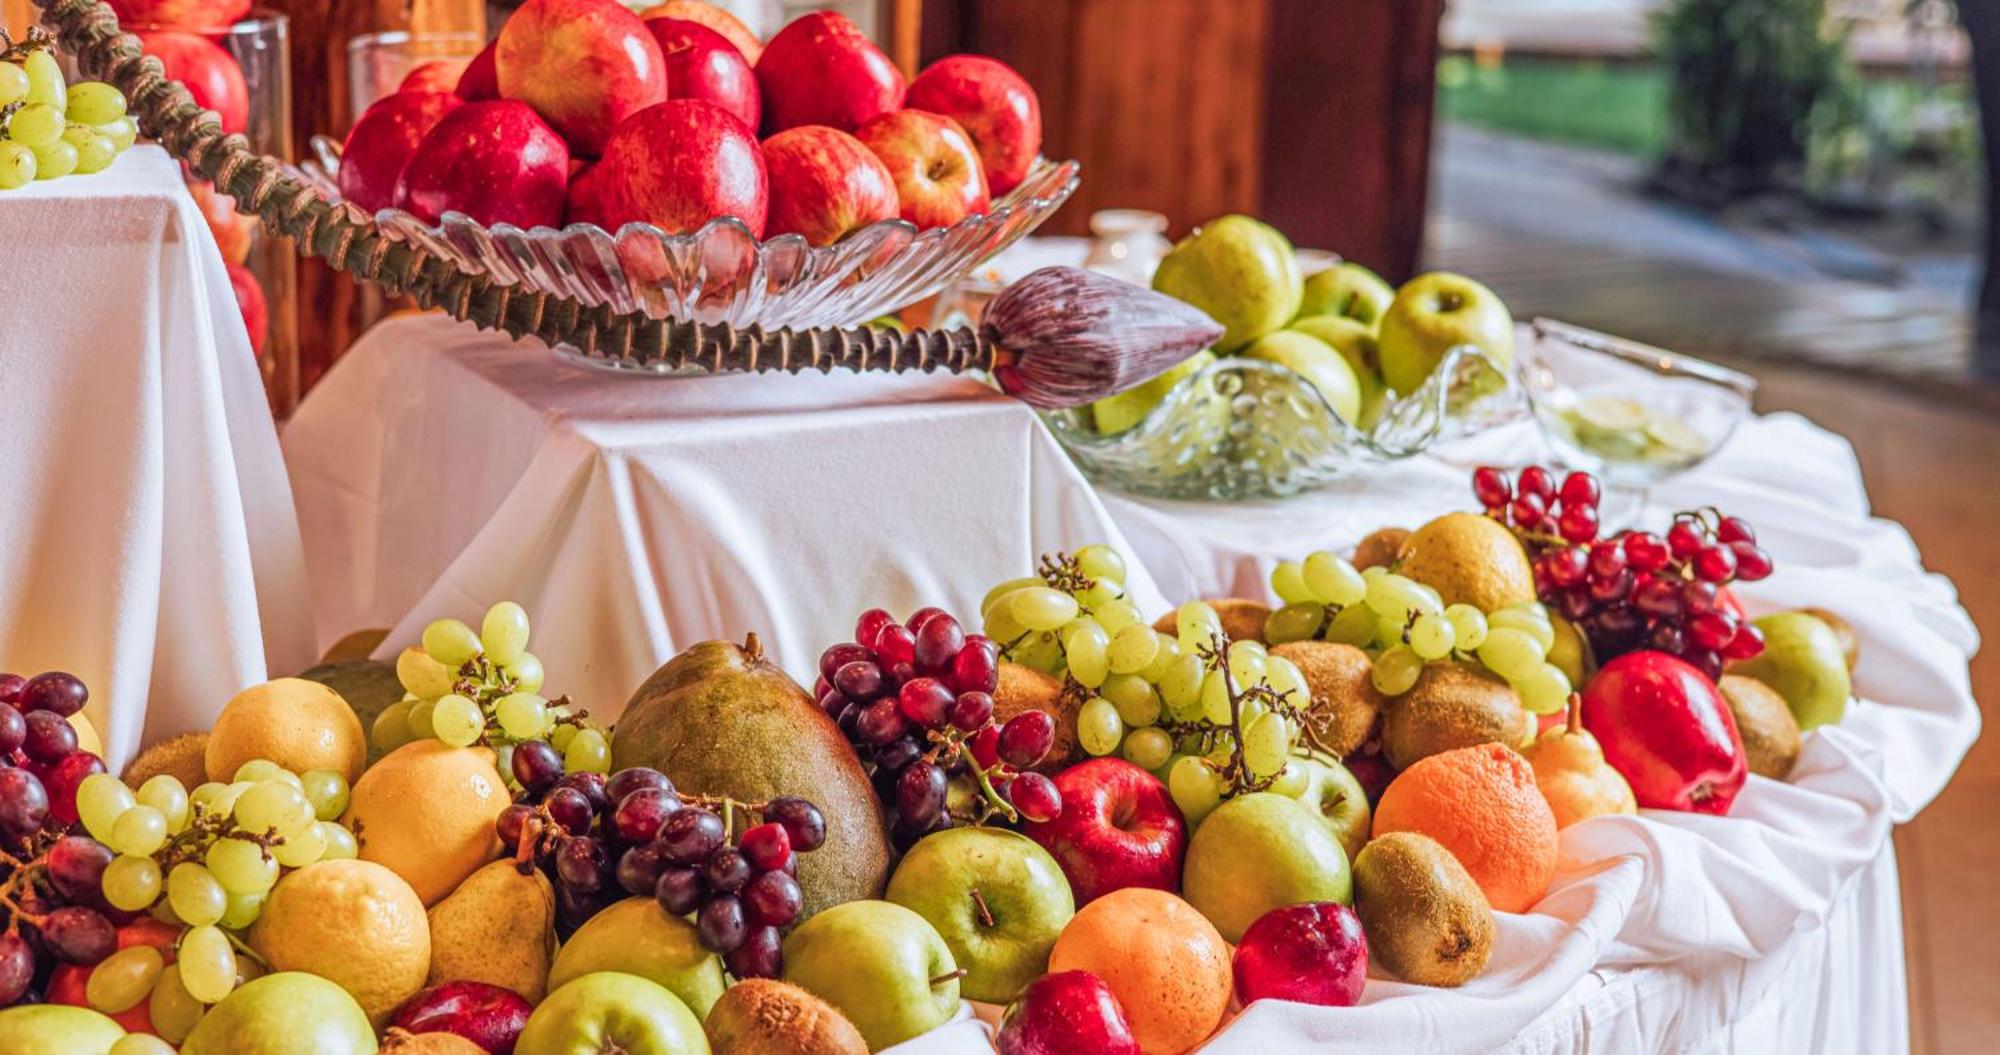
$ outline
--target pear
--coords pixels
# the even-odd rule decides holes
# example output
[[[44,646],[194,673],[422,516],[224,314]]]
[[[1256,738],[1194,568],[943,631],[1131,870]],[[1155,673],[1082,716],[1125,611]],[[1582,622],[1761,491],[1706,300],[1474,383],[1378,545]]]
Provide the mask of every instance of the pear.
[[[1545,660],[1562,671],[1572,686],[1583,686],[1596,666],[1593,653],[1587,640],[1570,621],[1552,614],[1550,620],[1553,633],[1553,641]]]
[[[1524,752],[1535,773],[1537,784],[1552,809],[1559,829],[1592,817],[1619,814],[1637,814],[1636,796],[1624,776],[1609,764],[1597,739],[1581,725],[1581,697],[1573,697],[1566,725],[1549,728]]]
[[[1486,613],[1537,599],[1532,572],[1525,550],[1509,530],[1490,517],[1466,512],[1453,512],[1433,520],[1416,530],[1403,544],[1398,562],[1400,574],[1436,589],[1446,605],[1466,602]]]
[[[482,866],[428,912],[433,951],[427,986],[452,981],[477,981],[510,989],[532,1003],[539,1003],[546,993],[550,966],[556,951],[554,892],[547,878],[531,867],[525,872],[510,858]]]
[[[1842,720],[1852,688],[1844,650],[1837,632],[1819,617],[1802,611],[1773,613],[1753,621],[1766,637],[1764,651],[1752,659],[1731,664],[1728,672],[1757,679],[1778,692],[1785,700],[1802,731]]]
[[[1808,607],[1800,611],[1820,619],[1832,629],[1839,641],[1847,667],[1851,672],[1859,661],[1859,640],[1856,631],[1846,619],[1824,608]]]

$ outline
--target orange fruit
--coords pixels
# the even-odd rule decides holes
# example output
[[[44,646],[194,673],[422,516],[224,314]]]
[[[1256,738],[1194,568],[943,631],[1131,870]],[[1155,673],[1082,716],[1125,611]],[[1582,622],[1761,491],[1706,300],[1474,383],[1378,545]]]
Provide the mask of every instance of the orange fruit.
[[[1196,1047],[1217,1029],[1229,1007],[1232,983],[1230,949],[1212,924],[1188,903],[1169,893],[1151,888],[1124,888],[1097,898],[1077,912],[1058,937],[1051,952],[1048,971],[1084,970],[1099,976],[1118,999],[1144,1055],[1179,1055]]]
[[[640,12],[641,19],[672,18],[695,22],[715,31],[733,44],[753,68],[761,55],[762,45],[754,33],[729,11],[700,0],[667,0]]]
[[[1533,768],[1519,753],[1496,742],[1457,749],[1426,757],[1401,772],[1385,790],[1374,813],[1373,835],[1406,830],[1430,836],[1453,853],[1485,894],[1495,911],[1524,912],[1541,899],[1553,878],[1558,856],[1557,826],[1552,810],[1538,788]]]

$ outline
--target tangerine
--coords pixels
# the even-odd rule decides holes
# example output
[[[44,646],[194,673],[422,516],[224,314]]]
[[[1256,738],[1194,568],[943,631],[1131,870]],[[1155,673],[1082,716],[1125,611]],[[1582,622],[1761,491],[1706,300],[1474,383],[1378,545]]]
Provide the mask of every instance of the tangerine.
[[[1228,1010],[1232,984],[1231,952],[1214,925],[1188,903],[1170,893],[1150,888],[1128,887],[1101,896],[1080,909],[1057,938],[1050,955],[1048,972],[1083,970],[1098,975],[1110,989],[1126,1013],[1133,1035],[1145,1055],[1176,1055],[1193,1049],[1217,1029]]]
[[[1525,912],[1541,899],[1552,881],[1558,857],[1558,831],[1553,811],[1539,789],[1532,765],[1516,751],[1496,742],[1450,750],[1420,760],[1401,772],[1384,791],[1374,813],[1373,836],[1403,830],[1428,835],[1448,849],[1461,862],[1496,911]]]

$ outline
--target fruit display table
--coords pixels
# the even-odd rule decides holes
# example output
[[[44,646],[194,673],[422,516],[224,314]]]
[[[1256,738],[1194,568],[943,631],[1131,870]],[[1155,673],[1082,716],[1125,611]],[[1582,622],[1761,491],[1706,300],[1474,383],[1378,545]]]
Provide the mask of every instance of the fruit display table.
[[[0,194],[0,236],[11,261],[0,273],[6,327],[0,334],[0,379],[7,409],[0,416],[0,559],[0,627],[14,664],[72,670],[97,690],[85,711],[103,727],[107,761],[119,766],[140,744],[202,725],[239,688],[311,660],[310,615],[294,510],[265,396],[220,254],[174,163],[157,147],[136,148],[103,173],[34,184]]]
[[[807,679],[813,657],[852,622],[851,582],[888,604],[976,606],[982,586],[1033,566],[1036,554],[1117,537],[1096,495],[1026,407],[970,380],[942,377],[738,377],[635,379],[564,364],[548,352],[431,316],[387,320],[363,339],[307,400],[284,432],[323,642],[362,627],[393,627],[384,655],[414,640],[425,623],[483,597],[509,596],[541,613],[537,652],[545,662],[586,673],[567,689],[596,713],[613,714],[636,684],[680,648],[755,628],[771,654]],[[1165,605],[1141,574],[1132,586],[1149,609]]]

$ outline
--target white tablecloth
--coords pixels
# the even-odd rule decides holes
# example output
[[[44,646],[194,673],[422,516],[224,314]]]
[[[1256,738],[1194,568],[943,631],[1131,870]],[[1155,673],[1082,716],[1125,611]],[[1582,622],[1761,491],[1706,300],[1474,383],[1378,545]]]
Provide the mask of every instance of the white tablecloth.
[[[1129,546],[1168,598],[1258,593],[1269,561],[1351,542],[1366,530],[1469,506],[1468,465],[1533,457],[1533,434],[1511,428],[1293,502],[1231,506],[1162,504],[1092,494],[1025,410],[968,383],[937,379],[631,381],[557,366],[544,351],[425,318],[390,323],[370,335],[303,407],[285,436],[319,594],[320,634],[397,623],[384,654],[414,639],[425,620],[514,596],[537,614],[537,645],[556,688],[583,686],[581,700],[615,711],[632,685],[676,648],[702,637],[759,630],[793,672],[808,673],[820,647],[845,637],[856,608],[937,603],[967,610],[987,585],[1027,569],[1036,551],[1101,539]],[[1821,604],[1850,616],[1866,639],[1857,704],[1842,725],[1812,735],[1790,783],[1753,779],[1728,818],[1660,813],[1593,821],[1564,833],[1565,869],[1536,913],[1504,917],[1492,968],[1463,990],[1433,990],[1378,980],[1357,1009],[1253,1006],[1209,1046],[1211,1051],[1898,1051],[1908,1043],[1891,830],[1935,796],[1977,733],[1965,664],[1977,637],[1946,582],[1924,575],[1906,534],[1868,516],[1851,450],[1797,417],[1756,419],[1707,466],[1655,491],[1656,511],[1713,503],[1752,519],[1780,564],[1778,575],[1743,592],[1756,608]],[[910,1044],[908,1051],[947,1052],[978,1044],[979,1026],[968,1022]]]
[[[229,696],[274,669],[295,671],[312,660],[310,613],[294,509],[264,392],[220,255],[173,162],[157,147],[139,147],[105,171],[0,193],[0,440],[0,668],[25,673],[64,668],[82,677],[93,691],[86,712],[101,729],[114,770],[144,741],[208,726]]]

